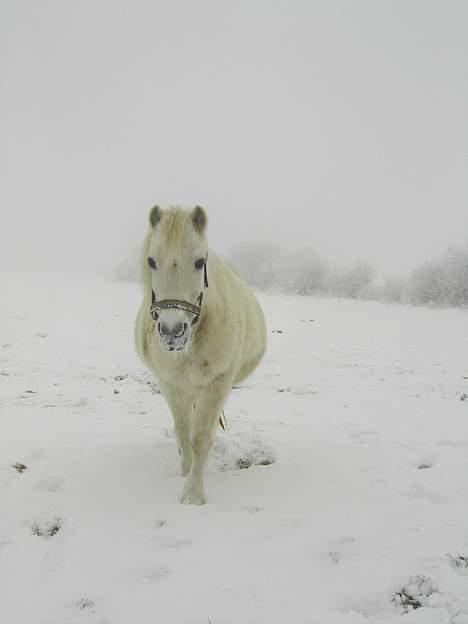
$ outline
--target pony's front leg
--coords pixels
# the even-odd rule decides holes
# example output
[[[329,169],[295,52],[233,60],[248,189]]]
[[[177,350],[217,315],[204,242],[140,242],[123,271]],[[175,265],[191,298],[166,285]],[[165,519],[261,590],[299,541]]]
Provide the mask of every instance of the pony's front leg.
[[[167,402],[172,412],[179,453],[181,457],[181,467],[182,475],[186,476],[190,471],[192,463],[192,452],[190,443],[191,417],[193,409],[193,402],[192,397],[178,386],[165,383],[160,383],[161,391]]]
[[[223,375],[210,385],[202,389],[196,401],[191,441],[192,459],[192,469],[186,480],[181,502],[187,504],[204,504],[206,500],[204,485],[204,470],[209,451],[213,443],[215,432],[224,403],[232,387],[232,378]]]

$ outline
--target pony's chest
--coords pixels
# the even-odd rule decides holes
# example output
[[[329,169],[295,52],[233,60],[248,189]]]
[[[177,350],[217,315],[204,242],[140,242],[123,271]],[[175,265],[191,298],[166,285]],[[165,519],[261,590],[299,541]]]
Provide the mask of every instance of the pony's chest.
[[[217,375],[207,358],[198,358],[188,355],[183,355],[174,357],[172,354],[164,354],[159,360],[157,368],[158,375],[161,379],[173,384],[185,387],[189,386],[194,387],[207,385]]]

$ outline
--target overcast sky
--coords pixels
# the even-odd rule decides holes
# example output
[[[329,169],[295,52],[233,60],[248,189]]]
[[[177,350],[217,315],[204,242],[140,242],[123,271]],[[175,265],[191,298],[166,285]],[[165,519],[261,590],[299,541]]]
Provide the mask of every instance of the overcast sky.
[[[269,239],[291,247],[311,244],[330,259],[370,258],[383,270],[408,268],[440,252],[448,243],[468,241],[468,95],[468,2],[461,0],[304,0],[189,1],[127,0],[3,0],[1,19],[1,207],[0,250],[2,266],[23,268],[108,271],[133,250],[144,234],[148,209],[155,203],[203,204],[210,214],[210,243],[222,255],[234,243],[247,239]]]

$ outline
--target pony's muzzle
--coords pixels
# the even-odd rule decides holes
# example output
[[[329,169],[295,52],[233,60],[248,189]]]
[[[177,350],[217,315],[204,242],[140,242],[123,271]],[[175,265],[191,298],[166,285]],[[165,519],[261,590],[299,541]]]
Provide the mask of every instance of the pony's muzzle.
[[[175,326],[171,327],[163,322],[158,322],[158,330],[161,336],[164,337],[174,338],[178,338],[182,337],[185,332],[186,332],[188,327],[187,323],[179,322]]]
[[[157,323],[157,328],[159,333],[162,346],[166,349],[172,351],[178,351],[184,348],[188,338],[189,330],[188,322],[179,322],[172,326],[163,321]]]

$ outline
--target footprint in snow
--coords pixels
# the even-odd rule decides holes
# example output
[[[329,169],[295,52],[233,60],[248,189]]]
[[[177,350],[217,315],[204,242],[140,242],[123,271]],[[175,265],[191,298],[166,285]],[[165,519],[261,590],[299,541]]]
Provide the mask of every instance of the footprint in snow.
[[[327,554],[330,559],[336,564],[341,563],[345,556],[345,552],[343,551],[347,551],[347,557],[350,554],[349,549],[350,545],[355,544],[355,538],[351,536],[343,536],[345,537],[338,538],[330,543],[330,549]]]
[[[409,579],[405,585],[397,590],[393,595],[391,601],[398,609],[402,614],[406,614],[423,607],[440,606],[444,602],[443,597],[438,591],[437,587],[432,579],[424,576],[414,576]]]
[[[432,468],[436,465],[438,460],[438,456],[436,452],[432,451],[428,451],[417,455],[413,465],[416,469],[421,470],[427,470]]]
[[[108,620],[104,617],[103,617],[99,607],[94,600],[90,599],[87,595],[84,595],[70,604],[71,610],[75,612],[72,616],[71,612],[69,621],[75,623],[81,622],[84,624],[106,624]]]
[[[156,519],[155,523],[155,527],[158,529],[164,528],[163,527],[167,524],[166,520],[162,519]]]
[[[212,459],[221,471],[247,469],[253,466],[267,466],[276,462],[276,457],[273,449],[266,444],[257,434],[247,433],[240,433],[227,437],[219,436],[216,440],[212,454]]]
[[[63,520],[58,517],[50,521],[42,522],[34,522],[31,527],[31,531],[33,535],[44,538],[48,539],[54,536],[59,532],[63,524]]]
[[[448,553],[447,556],[451,565],[459,572],[465,575],[468,575],[468,553],[461,554],[461,553],[452,554]]]
[[[82,597],[73,605],[78,609],[82,611],[86,610],[90,610],[93,613],[95,613],[95,608],[94,610],[95,605],[94,601],[93,601],[86,597]]]

